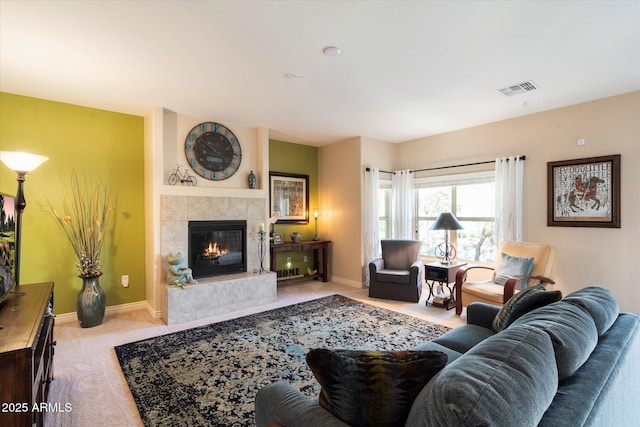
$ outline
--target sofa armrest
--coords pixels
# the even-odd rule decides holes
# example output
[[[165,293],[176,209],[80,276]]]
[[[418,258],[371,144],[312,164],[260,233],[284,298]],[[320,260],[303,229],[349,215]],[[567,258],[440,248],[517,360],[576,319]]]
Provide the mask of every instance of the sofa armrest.
[[[480,302],[472,302],[467,308],[467,324],[471,324],[491,329],[493,321],[498,312],[500,311],[501,307]]]
[[[350,427],[318,404],[316,399],[310,399],[287,382],[280,381],[271,384],[259,390],[255,399],[255,415],[257,427],[265,427],[274,423],[278,423],[288,427]]]

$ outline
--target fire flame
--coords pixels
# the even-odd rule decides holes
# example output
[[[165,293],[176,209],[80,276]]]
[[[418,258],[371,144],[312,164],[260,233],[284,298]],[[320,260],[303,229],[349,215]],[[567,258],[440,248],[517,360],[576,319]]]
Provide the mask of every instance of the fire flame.
[[[204,252],[204,256],[210,258],[217,258],[229,252],[225,249],[221,249],[217,242],[209,242],[209,244],[207,248],[205,248]]]

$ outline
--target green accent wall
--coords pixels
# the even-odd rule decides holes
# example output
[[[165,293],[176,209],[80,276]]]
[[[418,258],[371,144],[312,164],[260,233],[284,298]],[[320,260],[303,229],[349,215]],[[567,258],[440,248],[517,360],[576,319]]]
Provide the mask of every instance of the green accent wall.
[[[106,293],[107,306],[145,301],[144,226],[144,177],[143,173],[144,119],[140,117],[0,92],[0,151],[25,151],[50,157],[48,161],[26,176],[25,187],[26,208],[23,217],[21,280],[22,285],[48,281],[55,282],[55,314],[75,312],[76,297],[82,285],[76,266],[77,260],[73,249],[50,215],[45,197],[57,204],[62,195],[61,186],[74,172],[81,177],[96,178],[112,184],[114,209],[112,221],[103,249],[102,261],[104,266],[100,282]],[[16,174],[0,163],[0,192],[15,194],[17,187]],[[121,275],[129,275],[129,288],[122,288]]]
[[[318,203],[318,148],[310,146],[275,140],[269,140],[269,167],[270,171],[296,174],[309,175],[309,203],[310,215],[308,224],[275,224],[274,231],[283,235],[284,241],[291,241],[290,234],[295,231],[302,233],[302,240],[311,240],[315,233],[315,223],[313,217],[313,210],[319,208]],[[302,275],[306,272],[306,267],[313,267],[313,251],[307,252],[278,253],[277,269],[299,268]],[[292,257],[291,267],[286,266],[286,257]],[[304,262],[304,256],[307,256],[307,263]]]

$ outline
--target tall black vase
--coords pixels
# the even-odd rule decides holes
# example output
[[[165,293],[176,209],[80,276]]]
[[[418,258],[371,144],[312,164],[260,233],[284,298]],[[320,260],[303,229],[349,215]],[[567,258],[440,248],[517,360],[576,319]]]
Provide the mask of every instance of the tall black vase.
[[[100,275],[87,277],[80,276],[83,281],[83,288],[78,294],[76,308],[78,319],[82,328],[90,328],[101,324],[104,318],[106,302],[105,294],[103,289],[100,285],[99,280]]]

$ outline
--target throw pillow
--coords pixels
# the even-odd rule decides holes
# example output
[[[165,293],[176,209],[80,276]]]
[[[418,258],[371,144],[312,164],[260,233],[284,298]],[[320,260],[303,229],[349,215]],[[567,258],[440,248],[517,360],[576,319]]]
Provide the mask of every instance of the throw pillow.
[[[548,291],[540,284],[535,285],[517,293],[506,302],[495,317],[492,323],[492,330],[497,333],[507,328],[512,323],[521,316],[533,310],[551,303],[558,301],[563,297],[561,291]]]
[[[403,426],[405,422],[415,398],[429,380],[446,365],[448,357],[445,353],[438,351],[403,351],[343,350],[313,349],[306,356],[307,362],[315,377],[322,387],[319,400],[321,406],[346,423],[352,426],[372,427],[379,426]]]
[[[502,285],[504,285],[508,279],[514,276],[529,276],[533,267],[534,258],[526,258],[514,256],[505,253],[501,253],[501,262],[496,274],[495,283]]]

